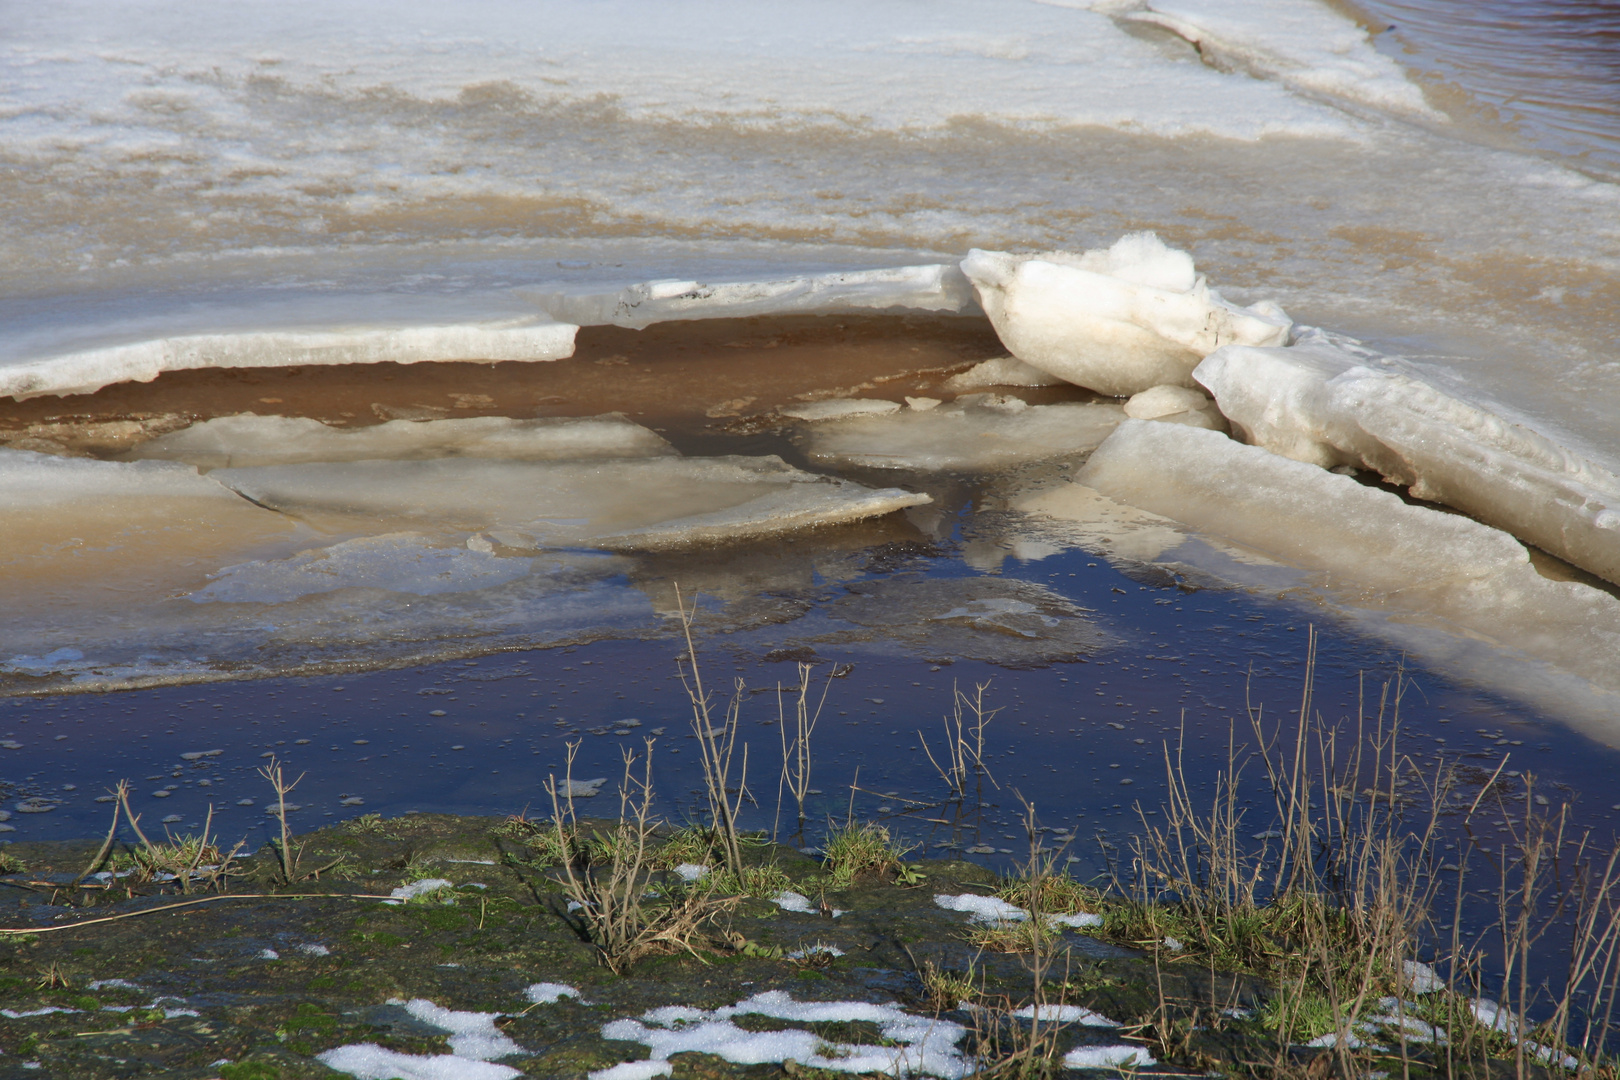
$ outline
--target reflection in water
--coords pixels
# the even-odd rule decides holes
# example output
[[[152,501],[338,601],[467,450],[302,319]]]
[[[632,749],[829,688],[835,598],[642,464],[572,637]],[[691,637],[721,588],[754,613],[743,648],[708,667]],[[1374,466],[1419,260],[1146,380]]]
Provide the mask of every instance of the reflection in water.
[[[1456,101],[1464,113],[1482,107],[1493,113],[1486,122],[1507,126],[1523,145],[1556,152],[1612,175],[1620,171],[1620,3],[1609,0],[1470,0],[1469,4],[1429,0],[1356,0],[1359,6],[1393,26],[1377,39],[1385,49],[1418,72],[1461,88],[1472,100],[1471,105]]]

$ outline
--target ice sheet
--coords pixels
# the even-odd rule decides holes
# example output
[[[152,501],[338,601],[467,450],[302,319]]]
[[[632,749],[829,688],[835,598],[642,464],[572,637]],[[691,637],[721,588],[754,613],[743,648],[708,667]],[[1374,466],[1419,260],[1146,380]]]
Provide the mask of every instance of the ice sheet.
[[[366,461],[217,470],[209,475],[258,503],[326,528],[436,529],[450,535],[490,530],[490,539],[506,547],[592,546],[618,550],[649,550],[768,535],[885,514],[931,501],[928,496],[895,489],[872,489],[844,480],[813,476],[772,457],[622,459],[593,462],[516,462],[493,460]]]
[[[618,415],[583,418],[514,419],[491,417],[422,421],[397,420],[361,428],[338,428],[307,418],[242,415],[216,418],[146,442],[124,456],[128,459],[158,459],[180,461],[205,469],[354,461],[370,459],[414,460],[451,457],[494,458],[523,461],[675,455],[674,449],[659,435]]]
[[[611,293],[584,291],[535,294],[535,302],[554,318],[581,325],[614,325],[637,328],[671,320],[790,314],[828,314],[900,309],[958,313],[974,308],[973,292],[957,266],[948,263],[864,270],[759,281],[740,281],[708,284],[690,280],[664,280],[640,283]]]
[[[1593,698],[1584,702],[1588,731],[1611,741],[1619,734],[1620,681],[1611,659],[1620,647],[1620,600],[1588,585],[1545,577],[1535,569],[1524,546],[1508,534],[1462,516],[1404,502],[1396,495],[1206,430],[1128,419],[1094,454],[1075,479],[1106,496],[1185,523],[1200,532],[1233,541],[1309,573],[1311,582],[1341,603],[1388,619],[1379,632],[1396,635],[1422,626],[1447,631],[1456,638],[1455,656],[1444,656],[1444,643],[1416,638],[1437,651],[1436,661],[1462,660],[1474,676],[1524,695],[1564,693],[1528,659],[1586,681]],[[1469,656],[1462,645],[1488,644],[1497,657]]]
[[[0,449],[0,586],[7,598],[8,618],[20,624],[30,615],[106,605],[112,596],[86,597],[85,583],[117,583],[115,608],[139,595],[159,596],[203,584],[205,574],[224,563],[278,551],[298,534],[295,523],[255,506],[187,465],[164,462],[114,463]]]
[[[1086,452],[1100,443],[1124,415],[1118,406],[1110,404],[1063,404],[1031,406],[1017,399],[977,393],[925,410],[910,408],[885,415],[819,422],[799,434],[810,460],[832,464],[884,469],[941,470],[983,470],[1001,468],[1032,460]]]
[[[1409,487],[1413,497],[1447,504],[1610,581],[1620,583],[1620,477],[1526,425],[1440,390],[1408,363],[1316,334],[1289,348],[1224,347],[1205,360],[1193,374],[1212,393],[1243,439],[1286,457],[1324,467],[1346,466],[1373,469],[1390,482]]]
[[[207,368],[257,368],[390,362],[407,364],[428,361],[551,361],[572,356],[576,326],[532,318],[491,325],[463,324],[439,326],[372,327],[198,334],[150,339],[46,356],[28,356],[0,366],[0,395],[19,398],[90,393],[117,382],[154,380],[161,372]]]
[[[1264,302],[1244,308],[1227,302],[1196,273],[1190,255],[1168,247],[1154,233],[1130,233],[1108,248],[1076,253],[1054,251],[1030,256],[974,249],[961,265],[1003,343],[1015,357],[1065,380],[1107,394],[1127,397],[1160,385],[1191,386],[1191,371],[1201,359],[1223,344],[1279,345],[1286,341],[1291,323],[1278,306]]]

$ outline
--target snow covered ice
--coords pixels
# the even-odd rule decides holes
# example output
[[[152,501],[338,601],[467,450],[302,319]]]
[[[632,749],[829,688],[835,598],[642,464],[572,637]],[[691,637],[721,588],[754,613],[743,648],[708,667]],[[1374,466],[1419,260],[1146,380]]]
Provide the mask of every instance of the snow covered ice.
[[[1412,365],[1318,333],[1289,348],[1226,347],[1209,356],[1193,373],[1209,389],[1242,438],[1283,456],[1327,468],[1342,466],[1371,469],[1421,499],[1443,503],[1497,527],[1612,582],[1620,582],[1620,477],[1530,427],[1447,393],[1421,377]]]
[[[1207,355],[1224,344],[1279,345],[1286,341],[1291,322],[1276,304],[1263,303],[1243,309],[1226,301],[1196,273],[1191,255],[1168,247],[1152,232],[1126,234],[1108,249],[1023,255],[975,250],[961,264],[1003,343],[1020,360],[1076,384],[1113,396],[1133,395],[1160,385],[1191,386],[1191,370]]]

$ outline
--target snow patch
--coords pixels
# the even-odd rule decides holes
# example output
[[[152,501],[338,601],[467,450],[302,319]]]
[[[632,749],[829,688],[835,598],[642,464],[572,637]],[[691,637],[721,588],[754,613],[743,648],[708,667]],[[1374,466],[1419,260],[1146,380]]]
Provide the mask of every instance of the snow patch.
[[[895,1075],[920,1073],[952,1080],[966,1076],[970,1066],[956,1048],[967,1029],[947,1021],[908,1014],[897,1006],[854,1002],[798,1002],[782,991],[769,991],[711,1012],[684,1006],[671,1006],[649,1011],[639,1019],[622,1019],[603,1026],[601,1034],[606,1039],[640,1042],[649,1047],[653,1061],[667,1061],[674,1053],[706,1052],[738,1064],[778,1063],[791,1059],[805,1066],[849,1073],[880,1072]],[[877,1024],[886,1040],[900,1045],[883,1046],[831,1043],[807,1030],[748,1031],[731,1022],[733,1017],[750,1014],[803,1023],[863,1021]],[[653,1068],[649,1062],[636,1062],[643,1069]],[[623,1075],[661,1075],[658,1071]]]

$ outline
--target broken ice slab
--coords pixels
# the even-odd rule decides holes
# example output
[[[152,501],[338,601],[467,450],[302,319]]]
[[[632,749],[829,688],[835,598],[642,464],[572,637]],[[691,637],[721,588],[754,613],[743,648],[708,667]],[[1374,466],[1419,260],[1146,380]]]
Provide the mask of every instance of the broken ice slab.
[[[879,416],[860,416],[808,425],[798,436],[811,460],[830,464],[887,469],[942,470],[985,470],[1091,450],[1103,440],[1124,415],[1118,405],[1069,403],[1031,406],[1016,398],[980,394],[961,397],[949,404],[919,410],[911,408]]]
[[[807,527],[858,520],[929,502],[927,496],[891,488],[878,490],[797,470],[773,456],[706,458],[644,458],[573,462],[520,462],[458,458],[417,461],[363,461],[217,470],[209,475],[256,502],[331,530],[436,530],[444,535],[488,531],[507,547],[585,546],[622,550],[651,550],[777,534]]]
[[[1610,581],[1620,583],[1620,477],[1524,425],[1446,393],[1427,382],[1411,364],[1359,348],[1354,342],[1313,332],[1290,348],[1225,347],[1208,357],[1193,374],[1213,395],[1241,438],[1285,457],[1327,468],[1342,466],[1372,469],[1391,482],[1409,487],[1413,497],[1447,504]]]
[[[44,355],[24,356],[0,366],[0,395],[22,399],[47,394],[87,394],[116,383],[131,381],[149,382],[163,372],[207,368],[251,368],[437,361],[550,361],[572,356],[577,326],[541,318],[524,318],[421,326],[385,325],[313,330],[280,329],[188,334],[96,346]]]
[[[939,312],[962,312],[973,308],[972,290],[958,268],[948,264],[928,264],[902,267],[805,275],[770,280],[711,283],[674,279],[639,283],[614,291],[576,290],[538,294],[532,299],[554,318],[581,325],[614,325],[639,329],[662,321],[745,317],[767,315],[869,312],[898,308]]]
[[[1262,346],[1282,345],[1292,324],[1279,307],[1267,301],[1245,308],[1227,302],[1197,274],[1189,254],[1165,246],[1154,233],[1131,233],[1106,250],[1025,255],[973,250],[961,265],[1003,343],[1016,358],[1070,382],[1110,395],[1128,396],[1162,384],[1191,386],[1191,372],[1201,359],[1220,346],[1233,343]]]
[[[809,421],[821,421],[847,418],[856,416],[883,415],[899,411],[902,407],[899,403],[882,399],[833,398],[782,407],[778,412],[790,418]]]
[[[382,459],[407,460],[454,457],[511,459],[520,461],[675,455],[674,449],[659,435],[615,413],[596,417],[527,419],[484,417],[421,421],[398,420],[360,428],[332,427],[311,418],[241,415],[216,418],[146,442],[124,456],[128,459],[160,459],[180,461],[206,469]]]
[[[1066,381],[1014,357],[1008,356],[984,361],[965,371],[951,377],[943,385],[946,390],[958,392],[985,389],[998,386],[1044,387],[1064,385]]]
[[[1303,586],[1319,590],[1349,613],[1365,612],[1364,624],[1383,636],[1417,645],[1434,662],[1459,666],[1470,677],[1520,698],[1552,700],[1606,741],[1620,740],[1620,674],[1612,663],[1620,644],[1620,600],[1597,588],[1541,575],[1523,545],[1510,535],[1465,517],[1411,504],[1384,490],[1199,429],[1127,419],[1094,454],[1075,479],[1106,496],[1177,521],[1307,572]],[[1569,674],[1588,685],[1570,686]]]

